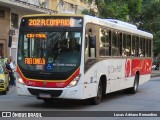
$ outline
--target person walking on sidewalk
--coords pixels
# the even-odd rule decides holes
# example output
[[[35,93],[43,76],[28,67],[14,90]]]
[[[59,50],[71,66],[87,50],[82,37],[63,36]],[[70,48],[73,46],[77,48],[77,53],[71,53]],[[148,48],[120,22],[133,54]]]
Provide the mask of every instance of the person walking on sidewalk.
[[[12,77],[11,79],[11,74],[10,73],[11,73],[10,60],[7,60],[6,64],[5,62],[5,66],[7,73],[9,73],[9,77],[8,75],[9,79],[9,85],[12,86],[12,80],[11,82]]]
[[[10,80],[10,84],[11,86],[15,86],[16,84],[15,85],[15,80],[16,80],[14,75],[15,67],[14,65],[12,56],[10,56],[9,59],[9,65],[11,69],[10,73],[9,71]]]

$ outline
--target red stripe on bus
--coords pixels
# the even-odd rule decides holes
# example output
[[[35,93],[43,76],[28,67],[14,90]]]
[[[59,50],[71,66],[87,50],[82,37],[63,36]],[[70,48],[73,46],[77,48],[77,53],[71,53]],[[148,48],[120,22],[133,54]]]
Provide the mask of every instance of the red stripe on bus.
[[[25,78],[19,67],[17,65],[17,71],[20,75],[20,76],[23,80],[26,85],[29,86],[39,87],[52,88],[63,88],[67,86],[75,77],[79,75],[80,71],[80,68],[77,69],[68,79],[64,80],[43,80],[31,79]]]

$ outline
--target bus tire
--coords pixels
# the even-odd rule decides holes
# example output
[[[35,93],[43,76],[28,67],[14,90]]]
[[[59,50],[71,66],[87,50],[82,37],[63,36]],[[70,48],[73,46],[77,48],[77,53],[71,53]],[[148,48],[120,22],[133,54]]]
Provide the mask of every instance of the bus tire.
[[[102,88],[103,90],[102,85],[102,81],[100,80],[98,85],[97,96],[94,97],[90,99],[90,103],[93,105],[97,105],[101,102],[103,93],[103,92]]]
[[[139,80],[139,75],[137,73],[135,76],[133,87],[129,88],[130,89],[125,90],[125,93],[134,94],[136,94],[138,90]]]

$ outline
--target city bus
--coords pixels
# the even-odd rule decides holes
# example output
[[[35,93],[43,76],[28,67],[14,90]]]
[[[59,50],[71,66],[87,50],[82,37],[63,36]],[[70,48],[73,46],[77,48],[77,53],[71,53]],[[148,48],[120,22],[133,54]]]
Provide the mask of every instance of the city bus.
[[[91,104],[99,104],[105,94],[121,90],[123,90],[128,93],[134,94],[137,92],[138,86],[142,84],[150,79],[152,62],[152,44],[153,34],[140,30],[134,25],[115,19],[103,19],[87,15],[65,14],[58,14],[50,15],[38,14],[36,15],[27,15],[22,17],[20,25],[17,55],[17,91],[18,95],[31,96],[41,99],[46,103],[51,102],[55,99],[66,99],[89,100]]]

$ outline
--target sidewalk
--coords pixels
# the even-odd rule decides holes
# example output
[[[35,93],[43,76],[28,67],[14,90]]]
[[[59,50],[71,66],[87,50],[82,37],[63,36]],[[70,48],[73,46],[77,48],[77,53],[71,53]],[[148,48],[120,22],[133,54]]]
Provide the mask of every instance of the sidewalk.
[[[160,70],[152,70],[151,75],[151,77],[156,77],[160,76]]]

